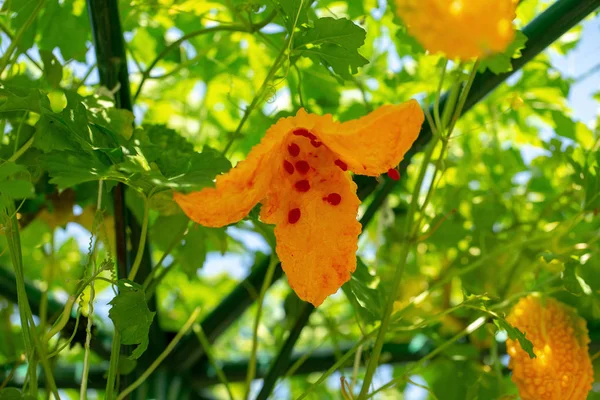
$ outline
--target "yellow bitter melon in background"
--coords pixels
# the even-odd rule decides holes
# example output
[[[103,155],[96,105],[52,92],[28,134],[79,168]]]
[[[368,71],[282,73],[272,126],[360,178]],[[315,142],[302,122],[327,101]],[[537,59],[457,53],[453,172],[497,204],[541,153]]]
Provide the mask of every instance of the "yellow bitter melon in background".
[[[577,315],[576,310],[550,298],[542,299],[535,296],[529,296],[522,299],[515,305],[507,319],[509,323],[521,330],[533,344],[536,358],[531,359],[516,340],[507,339],[507,351],[510,356],[509,367],[512,371],[512,379],[518,388],[520,396],[523,400],[585,400],[592,387],[593,379],[593,369],[588,351],[589,337],[585,320]]]
[[[399,16],[407,26],[408,32],[416,38],[424,48],[433,53],[443,52],[448,58],[467,59],[484,56],[504,51],[514,38],[514,27],[512,21],[515,17],[515,11],[518,1],[512,0],[396,0],[396,9]]]

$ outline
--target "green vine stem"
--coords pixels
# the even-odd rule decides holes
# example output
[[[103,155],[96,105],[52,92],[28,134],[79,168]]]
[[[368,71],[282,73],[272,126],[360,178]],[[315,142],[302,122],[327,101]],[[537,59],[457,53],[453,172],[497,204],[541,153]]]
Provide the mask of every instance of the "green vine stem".
[[[29,317],[29,323],[31,324],[32,340],[34,344],[36,350],[39,355],[39,359],[42,366],[46,380],[46,387],[49,392],[51,392],[56,399],[60,399],[57,386],[54,378],[52,369],[50,365],[46,350],[46,344],[39,341],[40,336],[37,331],[34,320],[33,321],[33,316],[30,312]]]
[[[271,81],[281,66],[286,56],[289,55],[290,49],[294,36],[295,30],[304,0],[301,0],[292,28],[285,44],[282,48],[264,80],[261,86],[249,105],[245,110],[241,120],[224,149],[222,154],[227,154],[234,142],[239,136],[242,128],[252,112],[261,102]]]
[[[265,278],[262,285],[257,303],[257,312],[254,320],[252,342],[251,354],[249,359],[249,363],[246,380],[246,390],[244,398],[248,399],[250,392],[252,380],[254,379],[256,371],[256,356],[258,344],[258,331],[262,314],[263,303],[265,294],[271,283],[276,268],[278,264],[278,260],[273,250]]]
[[[458,340],[465,336],[474,332],[480,328],[487,321],[487,317],[479,317],[460,332],[436,348],[409,368],[402,377],[396,378],[387,383],[375,390],[366,397],[367,399],[371,398],[380,392],[406,380],[406,377],[419,368],[426,362],[432,359]]]
[[[73,329],[73,331],[70,337],[59,347],[51,353],[48,356],[49,359],[54,357],[58,355],[63,350],[68,346],[70,345],[78,331],[79,324],[80,318],[81,313],[79,311],[75,320],[75,325]]]
[[[164,270],[170,267],[170,266],[161,271],[162,265],[167,257],[175,248],[179,243],[180,245],[183,238],[184,238],[188,230],[188,221],[186,220],[177,234],[174,235],[171,241],[166,249],[160,259],[153,268],[150,274],[146,278],[142,286],[146,293],[147,298],[149,294],[153,294],[155,288],[162,278],[165,273]]]
[[[84,347],[84,354],[83,369],[80,390],[80,399],[85,400],[87,397],[87,384],[89,372],[90,358],[90,346],[92,335],[92,330],[94,309],[95,289],[93,279],[90,283],[90,290],[88,306],[89,308],[86,330],[86,337]],[[98,274],[95,267],[96,263],[93,260],[96,246],[92,245],[92,240],[98,229],[97,224],[103,222],[97,222],[102,213],[101,207],[102,203],[103,181],[99,179],[98,186],[98,190],[96,212],[96,216],[92,229],[90,241],[90,252],[88,260],[88,266],[93,265],[92,276]]]
[[[59,318],[55,322],[53,326],[44,336],[44,341],[48,342],[52,337],[60,332],[66,326],[69,321],[73,307],[76,301],[90,283],[95,280],[103,280],[114,285],[118,284],[115,281],[105,278],[98,276],[102,271],[97,271],[94,275],[89,278],[82,283],[74,295],[70,296],[69,297]]]
[[[379,329],[378,327],[362,337],[346,354],[345,354],[336,361],[326,372],[322,374],[320,378],[316,381],[301,394],[296,400],[301,400],[305,398],[310,394],[323,382],[333,373],[339,368],[347,362],[358,349],[374,337],[378,333]]]
[[[228,381],[222,369],[219,365],[217,361],[211,346],[202,328],[201,324],[195,323],[192,328],[205,352],[210,363],[213,367],[219,380],[226,390],[230,400],[235,400]]]
[[[118,330],[115,329],[111,349],[111,353],[107,378],[105,394],[105,398],[108,400],[113,400],[115,397],[114,390],[115,392],[115,387],[116,379],[118,371],[118,366],[120,355],[120,344],[121,336]]]
[[[404,240],[406,240],[399,256],[400,261],[394,275],[388,300],[385,308],[377,338],[368,364],[360,394],[358,398],[366,398],[373,376],[378,365],[380,356],[384,341],[386,332],[390,324],[394,300],[399,288],[404,269],[412,242],[411,233],[414,218],[418,203],[419,195],[432,154],[439,138],[436,137],[432,140],[426,152],[413,190],[410,207],[407,215],[404,230]]]
[[[136,257],[133,264],[128,277],[129,280],[134,281],[136,275],[139,269],[144,253],[146,242],[149,221],[150,199],[153,193],[151,192],[148,196],[144,198],[144,212],[139,243],[139,245],[136,253]]]
[[[18,221],[16,216],[16,212],[13,200],[3,194],[0,198],[0,216],[3,221],[9,252],[15,273],[17,288],[18,306],[21,323],[21,327],[26,356],[28,361],[28,373],[31,383],[29,387],[29,394],[37,398],[37,378],[34,357],[34,347],[30,323],[32,319],[32,314],[25,289],[25,283]]]
[[[426,153],[411,197],[411,201],[404,229],[405,242],[400,255],[400,262],[394,274],[389,297],[385,308],[377,338],[367,368],[364,380],[358,399],[366,399],[373,376],[378,365],[386,333],[390,324],[394,301],[397,294],[410,250],[415,241],[416,234],[420,228],[423,212],[436,186],[436,177],[439,170],[447,148],[447,143],[449,136],[452,132],[465,104],[467,96],[477,72],[478,62],[475,62],[471,74],[461,93],[456,109],[452,100],[457,97],[450,95],[450,102],[446,104],[444,111],[449,109],[453,110],[452,117],[445,136],[446,125],[442,119],[442,126],[436,126],[440,135],[434,138]],[[435,166],[435,170],[425,200],[420,208],[421,214],[416,224],[414,220],[416,212],[419,207],[419,197],[429,163],[438,140],[442,140],[442,148]],[[436,95],[434,113],[438,107],[446,69],[444,64],[441,74],[440,81]],[[435,122],[439,121],[439,112]]]
[[[440,130],[443,128],[442,121],[440,115],[440,99],[447,67],[448,63],[448,59],[444,59],[442,65],[441,70],[441,74],[438,86],[436,93],[436,97],[435,97],[433,110],[435,123],[437,129]]]
[[[34,136],[36,135],[32,135],[30,139],[28,139],[26,143],[25,143],[6,161],[8,162],[14,162],[19,158],[30,148],[34,141]]]

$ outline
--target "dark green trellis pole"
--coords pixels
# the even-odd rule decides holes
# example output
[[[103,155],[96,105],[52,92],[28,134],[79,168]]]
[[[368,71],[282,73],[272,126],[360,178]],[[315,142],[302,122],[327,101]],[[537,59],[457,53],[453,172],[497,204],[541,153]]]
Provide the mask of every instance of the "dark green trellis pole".
[[[130,88],[129,78],[123,33],[121,26],[117,0],[87,0],[87,6],[90,20],[98,71],[101,85],[106,87],[114,93],[116,107],[133,111]],[[117,270],[119,279],[126,278],[130,272],[131,260],[136,256],[127,250],[127,244],[129,239],[133,249],[137,249],[141,234],[141,228],[139,223],[127,208],[125,202],[125,185],[119,182],[113,190],[115,225]],[[131,374],[134,378],[145,370],[158,355],[165,344],[165,336],[158,326],[158,318],[155,318],[150,331],[150,341],[152,345],[137,362],[135,371]],[[136,277],[136,282],[143,282],[153,268],[150,253],[150,246],[146,244],[139,272]],[[150,379],[131,395],[132,397],[142,399],[155,394],[150,386],[154,379]],[[126,387],[129,382],[129,375],[120,377],[120,388]],[[156,310],[156,298],[153,298],[148,306],[152,310]],[[122,351],[131,352],[122,345]],[[128,236],[128,227],[131,234]]]

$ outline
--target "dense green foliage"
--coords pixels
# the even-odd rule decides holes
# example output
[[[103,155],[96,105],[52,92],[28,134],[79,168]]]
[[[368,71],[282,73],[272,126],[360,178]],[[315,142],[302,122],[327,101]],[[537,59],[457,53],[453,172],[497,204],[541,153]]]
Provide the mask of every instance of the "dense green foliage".
[[[246,381],[267,376],[263,398],[274,388],[273,398],[357,398],[366,371],[379,364],[370,391],[387,386],[371,398],[491,399],[517,397],[506,367],[504,338],[516,338],[533,357],[533,347],[524,334],[503,319],[512,305],[524,294],[540,291],[575,307],[588,322],[594,353],[600,344],[600,93],[572,98],[571,89],[599,72],[569,76],[554,64],[578,50],[583,26],[578,24],[475,105],[458,120],[461,90],[476,76],[473,91],[494,76],[512,71],[514,61],[533,44],[521,31],[506,52],[476,62],[447,62],[442,56],[427,54],[409,34],[386,1],[206,0],[117,1],[127,59],[111,59],[112,65],[96,63],[98,47],[114,51],[114,38],[96,38],[90,24],[100,11],[121,38],[111,0],[4,0],[0,13],[0,268],[0,399],[42,398],[49,390],[62,397],[114,398],[130,385],[135,398],[241,398],[248,392]],[[189,192],[213,185],[213,178],[244,158],[274,122],[302,108],[343,121],[358,118],[384,104],[403,102],[416,97],[425,108],[451,103],[424,131],[401,170],[401,181],[357,177],[363,230],[359,243],[357,270],[347,284],[315,310],[295,296],[275,262],[273,227],[262,223],[255,209],[245,221],[228,228],[207,228],[191,223],[172,199],[172,191]],[[515,24],[521,30],[549,7],[547,1],[523,0]],[[126,110],[118,96],[130,96],[120,83],[107,88],[105,82],[127,63],[134,110]],[[370,357],[386,307],[394,307],[380,357]],[[572,107],[583,102],[596,110],[593,120],[578,120]],[[598,19],[592,13],[583,24],[591,25],[597,49]],[[390,294],[398,267],[403,270],[397,293]],[[263,381],[252,382],[250,396],[258,396]],[[119,207],[119,190],[124,188],[126,212]],[[257,297],[262,310],[256,326]]]

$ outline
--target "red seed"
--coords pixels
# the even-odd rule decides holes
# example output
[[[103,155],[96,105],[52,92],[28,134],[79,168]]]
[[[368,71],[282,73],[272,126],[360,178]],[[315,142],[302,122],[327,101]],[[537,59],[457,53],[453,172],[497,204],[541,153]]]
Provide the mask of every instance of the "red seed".
[[[400,175],[399,171],[393,168],[390,168],[387,173],[389,177],[393,180],[397,181],[400,179]]]
[[[311,145],[312,145],[316,148],[320,147],[322,144],[322,142],[318,141],[315,139],[311,139]]]
[[[295,166],[299,173],[304,174],[305,174],[309,171],[310,167],[310,166],[307,161],[302,160],[297,162],[296,162]]]
[[[294,167],[290,161],[284,160],[283,164],[284,168],[289,174],[293,174],[294,172]]]
[[[306,192],[310,190],[310,183],[307,181],[309,180],[300,180],[295,183],[295,188],[300,192]]]
[[[311,140],[317,139],[316,138],[316,136],[311,133],[307,129],[303,128],[299,128],[293,131],[293,135],[305,137]]]
[[[301,212],[299,208],[295,208],[291,210],[290,210],[288,214],[288,221],[290,224],[294,224],[297,223],[300,218],[301,214]]]
[[[295,157],[299,155],[300,151],[300,149],[298,145],[294,143],[291,143],[288,147],[288,151],[291,156]]]
[[[341,200],[341,195],[337,193],[331,193],[327,196],[326,201],[329,203],[334,206],[340,204]]]
[[[348,167],[346,163],[339,159],[336,159],[334,163],[337,166],[344,171],[347,171]]]

